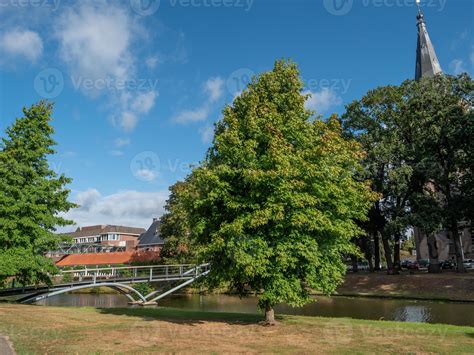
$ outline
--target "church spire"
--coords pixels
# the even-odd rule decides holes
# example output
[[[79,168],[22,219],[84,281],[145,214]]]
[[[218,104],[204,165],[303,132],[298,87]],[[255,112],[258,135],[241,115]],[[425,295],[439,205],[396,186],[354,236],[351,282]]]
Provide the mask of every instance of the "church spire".
[[[417,54],[415,79],[418,80],[424,77],[432,77],[437,74],[442,72],[434,47],[430,39],[427,29],[423,13],[420,8],[420,0],[417,0],[418,10],[417,20],[418,34]]]

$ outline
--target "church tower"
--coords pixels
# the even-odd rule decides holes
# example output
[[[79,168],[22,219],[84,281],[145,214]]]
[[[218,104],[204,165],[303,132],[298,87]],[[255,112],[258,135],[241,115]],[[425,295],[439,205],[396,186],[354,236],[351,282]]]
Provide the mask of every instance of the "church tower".
[[[418,80],[424,77],[432,77],[437,74],[442,72],[442,70],[439,62],[433,45],[430,39],[424,17],[424,15],[419,6],[419,0],[417,0],[418,8],[417,22],[418,32],[417,54],[416,63],[416,68],[415,79]]]

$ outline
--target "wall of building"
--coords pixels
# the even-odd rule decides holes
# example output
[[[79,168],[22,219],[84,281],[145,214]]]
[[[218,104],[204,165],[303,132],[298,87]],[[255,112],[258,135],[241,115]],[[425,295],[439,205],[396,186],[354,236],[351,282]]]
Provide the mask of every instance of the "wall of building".
[[[436,237],[439,257],[439,260],[450,260],[454,255],[453,245],[452,244],[448,232],[444,231],[439,233]],[[466,259],[474,258],[474,249],[472,229],[469,225],[461,231],[461,235],[462,245],[464,253]],[[415,229],[415,239],[419,244],[417,248],[417,260],[425,259],[429,259],[429,253],[428,248],[427,237],[422,233]]]

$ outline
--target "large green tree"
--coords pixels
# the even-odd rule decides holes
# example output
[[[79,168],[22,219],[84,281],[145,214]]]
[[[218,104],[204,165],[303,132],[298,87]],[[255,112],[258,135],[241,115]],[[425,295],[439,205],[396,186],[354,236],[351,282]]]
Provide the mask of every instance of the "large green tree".
[[[52,147],[56,144],[51,137],[54,131],[50,124],[53,105],[43,101],[23,110],[24,117],[18,119],[6,131],[5,137],[1,139],[0,152],[0,282],[14,276],[20,283],[41,282],[49,282],[49,274],[55,271],[54,263],[43,256],[45,252],[56,247],[60,237],[54,234],[56,226],[61,226],[72,224],[57,214],[67,211],[75,205],[67,201],[69,191],[64,186],[72,181],[63,175],[58,176],[49,166],[47,157],[55,152]]]
[[[313,113],[305,108],[306,96],[302,94],[303,86],[296,66],[293,62],[277,61],[272,71],[260,74],[232,104],[224,109],[222,120],[217,123],[214,141],[205,160],[193,172],[184,199],[189,218],[189,230],[202,260],[211,263],[211,271],[205,281],[212,287],[228,283],[241,293],[251,290],[259,293],[259,306],[265,310],[266,322],[274,322],[273,305],[284,302],[297,307],[310,301],[310,290],[318,290],[330,295],[343,279],[346,269],[343,256],[356,251],[350,240],[362,232],[354,221],[364,220],[374,195],[367,183],[357,181],[355,177],[361,169],[360,161],[364,154],[356,141],[343,139],[338,119],[333,117],[326,122],[312,117]]]

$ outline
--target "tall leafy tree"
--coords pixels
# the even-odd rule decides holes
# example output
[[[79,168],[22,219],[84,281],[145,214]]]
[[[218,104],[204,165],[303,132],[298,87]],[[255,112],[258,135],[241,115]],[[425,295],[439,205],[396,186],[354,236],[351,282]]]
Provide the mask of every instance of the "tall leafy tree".
[[[437,225],[441,224],[442,228],[448,231],[452,240],[459,272],[464,272],[463,259],[463,248],[459,229],[467,222],[472,221],[473,209],[472,190],[473,168],[472,161],[474,153],[472,139],[472,132],[474,132],[473,107],[474,82],[467,74],[456,77],[440,75],[432,79],[426,79],[414,84],[405,84],[405,91],[408,95],[408,106],[407,115],[409,121],[416,122],[419,128],[414,139],[414,146],[421,158],[418,162],[418,170],[422,170],[427,182],[423,186],[425,195],[431,197],[431,207],[437,218],[424,218],[425,224]]]
[[[366,177],[371,180],[373,189],[381,194],[382,198],[374,203],[368,225],[382,234],[388,267],[392,267],[389,242],[395,245],[395,256],[399,248],[398,241],[405,228],[414,226],[427,235],[431,263],[429,271],[438,272],[439,268],[436,235],[443,229],[449,231],[456,251],[458,268],[462,271],[462,251],[459,227],[463,222],[472,219],[472,162],[473,148],[472,137],[473,127],[472,80],[466,75],[455,77],[441,75],[419,81],[406,81],[400,86],[383,87],[370,91],[360,100],[352,102],[342,120],[346,133],[359,141],[368,153],[364,162]]]
[[[359,141],[367,154],[364,160],[364,177],[371,182],[372,189],[380,194],[381,198],[373,203],[370,214],[370,222],[365,225],[367,233],[373,235],[381,235],[387,264],[390,273],[399,268],[400,259],[400,241],[408,227],[407,212],[409,201],[412,191],[411,183],[412,167],[405,163],[412,153],[404,140],[400,130],[403,125],[403,114],[405,107],[404,97],[401,88],[394,86],[388,86],[369,91],[361,100],[357,100],[350,104],[341,119],[346,135]]]
[[[184,202],[186,196],[190,196],[192,184],[190,180],[192,179],[192,175],[184,181],[177,183],[170,188],[170,196],[166,204],[165,208],[167,212],[161,217],[160,230],[160,235],[164,238],[165,242],[160,254],[166,263],[187,263],[196,261],[196,253],[192,243],[189,221],[189,216],[188,211]]]
[[[47,158],[56,151],[52,148],[55,144],[52,138],[53,129],[50,124],[53,107],[51,103],[42,101],[37,104],[23,110],[24,117],[18,119],[6,131],[5,137],[1,139],[0,154],[0,282],[12,276],[22,283],[39,282],[49,282],[49,274],[55,271],[54,263],[43,256],[45,252],[56,247],[59,237],[53,233],[57,226],[64,226],[72,223],[57,215],[67,211],[75,205],[67,201],[69,190],[64,187],[72,181],[63,175],[58,176],[49,166]]]
[[[297,307],[310,301],[310,290],[318,290],[330,295],[344,278],[346,268],[342,257],[356,251],[350,240],[362,232],[354,221],[364,220],[374,195],[367,183],[356,181],[355,176],[361,170],[360,161],[364,155],[358,143],[343,138],[338,120],[334,116],[326,122],[312,119],[312,113],[305,108],[306,95],[302,95],[303,85],[296,66],[293,62],[277,61],[273,70],[255,78],[245,91],[223,110],[223,118],[216,126],[214,142],[201,166],[194,170],[188,192],[183,198],[188,211],[192,238],[199,249],[199,257],[213,265],[206,281],[212,287],[228,283],[242,294],[249,290],[259,293],[259,305],[265,312],[267,322],[274,322],[274,304],[284,302]]]

